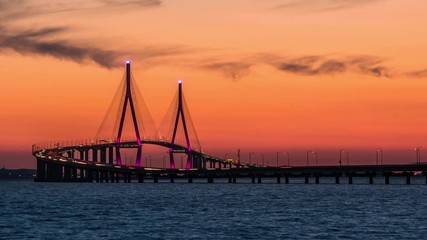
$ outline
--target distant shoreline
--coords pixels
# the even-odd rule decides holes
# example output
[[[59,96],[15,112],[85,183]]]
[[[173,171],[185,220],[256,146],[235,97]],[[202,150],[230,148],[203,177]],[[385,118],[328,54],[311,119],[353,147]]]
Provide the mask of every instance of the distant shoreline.
[[[0,180],[5,179],[32,179],[35,177],[36,173],[36,169],[11,169],[1,168],[0,171]]]

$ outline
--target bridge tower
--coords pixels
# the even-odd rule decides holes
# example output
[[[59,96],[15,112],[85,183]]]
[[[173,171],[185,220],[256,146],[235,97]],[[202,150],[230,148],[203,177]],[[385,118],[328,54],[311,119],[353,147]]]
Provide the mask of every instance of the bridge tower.
[[[120,145],[124,122],[125,120],[127,105],[129,104],[132,116],[132,119],[134,127],[135,134],[137,142],[137,153],[135,165],[137,167],[141,166],[142,149],[142,145],[138,125],[136,114],[135,105],[132,97],[131,90],[131,67],[130,69],[131,62],[126,60],[126,68],[125,97],[122,110],[116,141],[115,140],[116,146],[116,160],[118,165],[121,165]]]
[[[178,124],[180,119],[182,120],[182,124],[185,136],[185,140],[186,148],[185,152],[187,155],[186,170],[195,167],[201,167],[194,165],[199,165],[194,157],[192,153],[192,149],[187,124],[186,117],[190,119],[190,116],[186,116],[185,112],[185,103],[183,99],[182,82],[180,79],[178,82],[178,103],[176,115],[174,118],[174,124],[171,141],[172,144],[175,144],[176,137],[178,128]],[[174,149],[170,148],[169,152],[170,160],[170,168],[175,169],[174,153]],[[196,139],[198,143],[198,140],[196,135]]]

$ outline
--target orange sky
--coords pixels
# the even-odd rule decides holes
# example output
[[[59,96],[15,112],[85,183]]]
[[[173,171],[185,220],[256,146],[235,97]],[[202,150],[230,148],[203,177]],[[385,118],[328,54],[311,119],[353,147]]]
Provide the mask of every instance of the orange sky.
[[[35,167],[34,160],[29,152],[33,143],[55,140],[82,139],[94,137],[124,72],[123,61],[129,58],[133,60],[133,73],[156,124],[160,123],[176,91],[176,81],[182,78],[186,97],[199,138],[205,151],[219,155],[235,153],[239,147],[246,156],[250,150],[274,158],[276,151],[293,151],[296,161],[303,161],[306,150],[314,149],[327,160],[332,152],[341,148],[353,149],[352,154],[356,160],[375,154],[375,148],[402,149],[403,157],[413,158],[413,146],[427,146],[427,44],[427,2],[422,0],[345,0],[341,1],[291,0],[169,1],[165,0],[111,1],[36,1],[26,0],[19,4],[9,1],[0,2],[0,46],[0,166],[13,167]]]

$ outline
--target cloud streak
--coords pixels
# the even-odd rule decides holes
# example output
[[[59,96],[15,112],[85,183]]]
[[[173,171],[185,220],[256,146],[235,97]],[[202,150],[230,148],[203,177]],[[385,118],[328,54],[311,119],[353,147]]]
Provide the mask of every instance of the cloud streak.
[[[248,62],[216,62],[212,63],[204,64],[201,67],[204,69],[208,70],[221,72],[224,76],[225,77],[234,81],[237,81],[241,79],[250,73],[250,68],[251,68],[253,64]]]
[[[0,51],[11,50],[24,55],[39,55],[48,56],[60,59],[69,60],[80,63],[94,62],[100,66],[108,69],[120,66],[124,58],[127,54],[123,51],[106,49],[105,47],[100,48],[84,42],[76,43],[75,39],[62,40],[58,38],[72,32],[72,28],[62,27],[46,27],[33,30],[19,31],[14,27],[13,22],[17,20],[21,20],[36,15],[75,11],[107,7],[128,6],[145,8],[159,6],[163,3],[159,0],[131,0],[127,1],[109,0],[98,0],[87,2],[83,2],[80,7],[77,3],[69,3],[41,4],[26,0],[18,0],[14,1],[0,0]],[[141,55],[148,59],[180,54],[184,51],[182,47],[170,46],[167,47],[161,46],[155,47],[147,47],[143,49]]]
[[[350,8],[356,7],[360,7],[366,5],[371,4],[385,0],[288,0],[283,3],[275,6],[271,9],[280,10],[289,10],[312,11],[331,11]]]
[[[303,57],[288,59],[284,59],[273,64],[276,68],[284,72],[292,73],[302,75],[307,75],[311,76],[318,75],[333,75],[348,72],[357,72],[361,74],[377,77],[392,77],[391,69],[382,64],[386,61],[378,57],[370,56],[355,56],[339,57],[317,56],[305,56]]]
[[[119,57],[125,54],[115,51],[105,50],[93,47],[89,47],[77,46],[63,40],[53,40],[48,38],[54,37],[59,33],[65,32],[66,28],[45,28],[39,30],[22,32],[22,33],[8,35],[4,34],[0,34],[0,50],[10,49],[23,55],[33,54],[31,55],[42,55],[54,57],[60,59],[70,60],[81,63],[83,62],[92,61],[105,68],[113,68],[119,65]]]

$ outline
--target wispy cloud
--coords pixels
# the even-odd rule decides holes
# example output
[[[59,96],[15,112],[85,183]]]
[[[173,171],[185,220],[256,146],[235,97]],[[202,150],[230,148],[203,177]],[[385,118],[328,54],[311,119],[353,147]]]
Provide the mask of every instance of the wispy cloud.
[[[112,51],[91,47],[77,46],[66,41],[62,40],[55,40],[54,37],[58,35],[58,33],[64,32],[67,28],[46,28],[32,31],[27,31],[15,34],[0,34],[0,49],[9,49],[24,55],[32,54],[35,55],[44,55],[66,60],[70,60],[81,63],[90,60],[105,68],[112,68],[118,66],[119,61],[119,57],[125,54],[116,51]]]
[[[380,57],[364,55],[358,56],[312,55],[294,57],[290,56],[283,56],[275,54],[265,53],[261,54],[257,54],[239,61],[214,61],[210,63],[201,64],[202,68],[220,73],[232,80],[238,80],[250,74],[252,68],[258,65],[264,64],[272,66],[278,70],[285,73],[308,76],[330,75],[332,76],[351,72],[379,78],[383,77],[390,78],[394,76],[394,72],[393,68],[386,65],[386,59]]]
[[[132,5],[136,6],[149,7],[154,7],[162,5],[162,1],[158,0],[131,0],[127,1],[115,0],[102,0],[100,1],[108,5],[117,6]]]
[[[17,20],[25,19],[32,16],[44,14],[50,14],[91,9],[95,8],[123,6],[142,7],[144,8],[149,7],[160,6],[163,2],[159,0],[131,0],[127,1],[109,0],[103,0],[85,1],[80,4],[77,2],[57,2],[53,4],[39,3],[34,1],[22,0],[9,1],[7,0],[0,0],[0,50],[11,50],[24,55],[42,55],[49,56],[60,59],[69,60],[81,63],[92,61],[105,68],[113,68],[119,66],[123,59],[127,54],[120,50],[109,49],[105,47],[98,47],[94,44],[73,39],[65,39],[61,36],[69,35],[74,29],[66,27],[44,27],[37,29],[25,31],[17,28],[13,23]],[[183,53],[180,47],[172,47],[159,46],[155,47],[146,47],[141,53],[146,59],[167,56]]]
[[[203,64],[201,66],[202,68],[207,70],[216,71],[222,73],[225,77],[234,81],[238,81],[239,80],[250,73],[250,68],[251,68],[253,64],[248,62],[211,62],[213,63],[209,63]]]
[[[271,9],[282,10],[289,10],[310,11],[330,11],[349,8],[358,7],[386,0],[284,0],[283,3],[276,5]]]
[[[414,71],[410,71],[406,73],[407,76],[413,78],[427,78],[427,68],[423,69]]]
[[[386,61],[382,58],[371,56],[348,56],[344,57],[322,56],[305,56],[297,58],[284,58],[280,61],[274,63],[273,65],[278,69],[285,72],[303,75],[333,75],[346,72],[356,72],[367,75],[378,77],[391,77],[391,69],[382,64]]]

